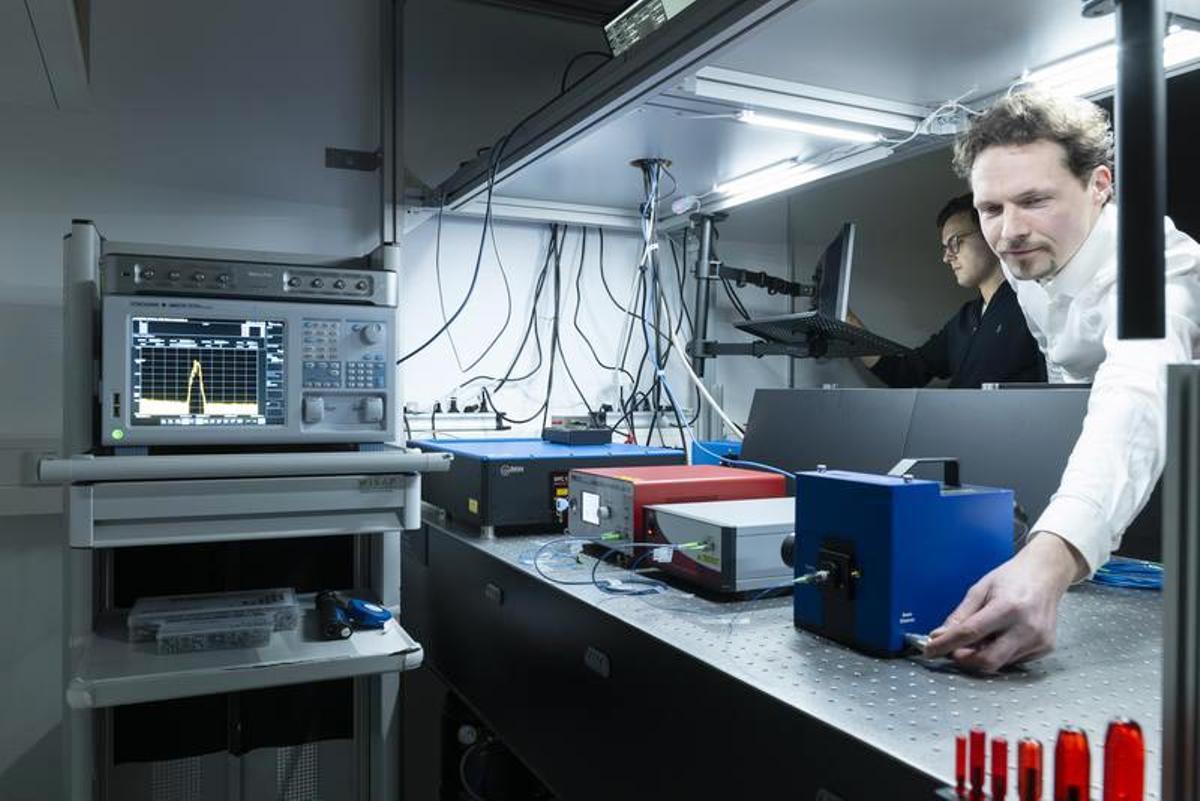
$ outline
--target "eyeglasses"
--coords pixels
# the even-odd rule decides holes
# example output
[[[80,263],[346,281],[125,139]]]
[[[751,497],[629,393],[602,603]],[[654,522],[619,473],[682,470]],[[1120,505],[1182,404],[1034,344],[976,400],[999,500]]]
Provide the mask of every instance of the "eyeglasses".
[[[980,233],[978,229],[975,230],[959,233],[952,236],[941,246],[944,254],[952,256],[957,255],[960,249],[963,240],[968,237]]]

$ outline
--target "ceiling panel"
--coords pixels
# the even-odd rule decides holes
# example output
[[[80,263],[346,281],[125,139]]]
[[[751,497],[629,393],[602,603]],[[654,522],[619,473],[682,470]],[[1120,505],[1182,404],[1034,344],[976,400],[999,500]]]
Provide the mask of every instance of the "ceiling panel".
[[[535,169],[525,170],[500,183],[497,190],[502,196],[567,203],[577,202],[624,209],[634,214],[642,192],[641,172],[630,165],[631,160],[643,158],[665,158],[672,161],[671,172],[678,184],[677,195],[702,195],[712,190],[714,183],[731,179],[790,157],[810,155],[829,145],[802,134],[750,126],[725,118],[697,118],[690,113],[660,106],[643,106],[570,145]]]
[[[498,184],[498,196],[634,211],[643,194],[637,172],[627,166],[629,159],[656,155],[672,159],[681,193],[702,194],[719,182],[784,158],[837,147],[840,143],[787,132],[759,130],[730,120],[682,116],[660,107],[686,97],[687,78],[703,67],[714,66],[820,88],[930,108],[955,97],[979,101],[1008,87],[1027,68],[1041,66],[1113,38],[1114,18],[1084,19],[1075,0],[1007,0],[989,3],[936,0],[799,0],[724,46],[639,104],[607,117],[549,147]],[[923,138],[905,147],[921,149],[946,141]],[[726,100],[723,112],[736,111]]]
[[[720,66],[777,78],[907,102],[935,102],[969,93],[991,93],[1019,76],[1024,68],[1041,65],[1114,38],[1113,16],[1084,20],[1076,0],[1007,0],[987,3],[938,0],[821,0],[779,16],[772,24],[728,49],[714,61]]]
[[[25,4],[20,2],[0,2],[0,104],[10,104],[47,109],[54,109],[54,102]]]

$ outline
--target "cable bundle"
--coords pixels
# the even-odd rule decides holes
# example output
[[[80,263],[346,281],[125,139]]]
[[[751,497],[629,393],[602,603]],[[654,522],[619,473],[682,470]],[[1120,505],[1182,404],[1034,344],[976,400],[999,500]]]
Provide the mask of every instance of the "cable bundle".
[[[1148,561],[1128,559],[1118,557],[1111,560],[1097,570],[1091,581],[1101,585],[1117,587],[1153,590],[1162,590],[1164,570],[1161,564]]]

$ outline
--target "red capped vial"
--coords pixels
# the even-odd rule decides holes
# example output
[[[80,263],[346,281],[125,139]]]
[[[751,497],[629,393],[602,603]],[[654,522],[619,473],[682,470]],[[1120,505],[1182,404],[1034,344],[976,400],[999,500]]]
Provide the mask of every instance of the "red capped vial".
[[[1041,801],[1043,782],[1043,750],[1040,742],[1031,738],[1024,738],[1018,742],[1017,755],[1017,773],[1018,795],[1019,801]]]
[[[1088,801],[1090,796],[1090,751],[1086,734],[1080,729],[1073,727],[1065,727],[1059,730],[1055,753],[1055,780],[1054,801]]]
[[[961,734],[955,736],[955,767],[956,789],[957,794],[961,797],[966,796],[967,758],[967,749],[968,743],[967,736]]]
[[[980,795],[985,792],[986,758],[986,732],[979,728],[972,728],[969,734],[969,762],[970,788],[972,794]]]
[[[991,748],[991,775],[992,801],[1003,801],[1006,797],[1007,785],[1008,745],[1006,739],[999,737],[992,739]]]
[[[1136,722],[1128,720],[1115,720],[1108,725],[1104,753],[1104,782],[1103,801],[1144,801],[1144,772],[1145,750],[1141,728]]]

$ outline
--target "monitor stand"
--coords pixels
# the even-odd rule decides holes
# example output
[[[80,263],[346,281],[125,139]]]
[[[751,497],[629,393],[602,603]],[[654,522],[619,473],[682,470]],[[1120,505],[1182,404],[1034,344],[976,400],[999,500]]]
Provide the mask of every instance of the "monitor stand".
[[[770,343],[804,349],[806,353],[798,352],[792,355],[819,358],[850,358],[866,356],[904,355],[910,352],[909,348],[848,323],[826,317],[814,311],[810,311],[745,321],[735,324],[737,328]]]

